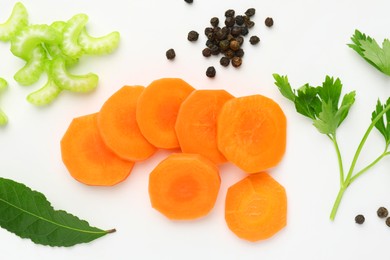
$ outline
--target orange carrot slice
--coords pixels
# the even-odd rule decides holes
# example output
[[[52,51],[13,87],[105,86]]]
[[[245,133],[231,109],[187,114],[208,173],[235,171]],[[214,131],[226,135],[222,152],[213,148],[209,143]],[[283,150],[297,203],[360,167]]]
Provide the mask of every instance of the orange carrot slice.
[[[222,155],[217,146],[217,117],[224,103],[228,100],[233,98],[233,96],[224,90],[194,90],[181,105],[177,118],[175,128],[176,132],[182,152],[189,153],[195,153],[203,155],[215,163],[220,164],[226,162],[226,158]]]
[[[214,206],[220,187],[220,180],[218,168],[209,160],[200,155],[194,154],[177,153],[170,155],[160,163],[155,168],[151,173],[149,179],[149,193],[152,206],[153,207],[168,218],[174,220],[189,220],[199,218],[208,214]]]
[[[262,173],[252,174],[230,187],[227,192],[225,206],[225,219],[229,229],[239,237],[245,240],[253,242],[270,238],[286,226],[287,205],[287,201],[285,189],[267,173],[263,172]]]
[[[97,116],[98,128],[105,144],[115,153],[121,158],[132,161],[140,161],[148,158],[155,153],[157,149],[146,140],[140,131],[136,119],[136,108],[138,99],[145,88],[141,86],[124,86],[108,98],[101,108]]]
[[[137,104],[136,117],[141,132],[150,143],[159,148],[170,149],[179,148],[179,145],[175,130],[175,124],[178,112],[181,104],[185,99],[194,89],[194,88],[181,79],[175,78],[163,78],[154,81],[146,88],[140,96]]]
[[[286,118],[280,106],[270,98],[260,95],[252,95],[231,99],[225,103],[218,117],[217,130],[217,134],[218,148],[227,159],[248,173],[254,173],[262,171],[275,166],[280,162],[285,152],[286,144]]]
[[[72,177],[80,182],[88,185],[105,186],[109,186],[117,184],[127,178],[133,168],[134,162],[121,159],[110,150],[104,143],[100,135],[97,124],[97,113],[78,117],[73,119],[66,132],[61,140],[61,153],[63,162],[67,168]]]

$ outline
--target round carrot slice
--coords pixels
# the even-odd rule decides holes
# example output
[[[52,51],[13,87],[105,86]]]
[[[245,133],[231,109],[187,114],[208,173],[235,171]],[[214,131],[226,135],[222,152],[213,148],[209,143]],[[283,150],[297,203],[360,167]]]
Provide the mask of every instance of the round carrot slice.
[[[252,95],[231,99],[225,103],[218,117],[217,130],[217,134],[218,148],[227,159],[248,173],[254,173],[262,171],[275,166],[280,162],[285,152],[286,144],[286,118],[283,111],[277,103],[270,98],[260,95]]]
[[[97,116],[98,128],[103,140],[108,147],[121,158],[132,161],[140,161],[148,158],[155,153],[157,149],[146,140],[139,129],[136,119],[136,108],[138,99],[145,88],[141,86],[124,86],[116,92],[110,97],[106,101],[101,108]]]
[[[220,180],[218,168],[209,160],[200,155],[194,154],[177,153],[169,155],[166,159],[159,163],[151,173],[149,179],[149,193],[152,206],[153,207],[168,218],[174,220],[189,220],[199,218],[208,214],[214,206],[220,187]]]
[[[73,119],[66,132],[61,140],[61,153],[63,162],[67,168],[72,177],[84,184],[100,186],[109,186],[114,185],[126,179],[133,168],[134,162],[121,159],[108,148],[104,143],[100,135],[97,124],[97,113],[78,117]]]
[[[140,96],[137,104],[136,117],[141,132],[150,143],[159,148],[170,149],[179,148],[179,144],[175,130],[175,125],[178,112],[181,104],[194,89],[194,88],[180,78],[163,78],[154,81],[148,86],[146,88]]]
[[[226,159],[218,149],[217,144],[217,117],[224,103],[228,100],[233,98],[233,96],[224,90],[196,90],[191,93],[181,105],[177,118],[175,127],[181,150],[186,153],[195,153],[203,155],[215,163],[220,164],[226,162]]]
[[[227,192],[225,206],[225,220],[230,230],[242,239],[254,242],[270,238],[286,226],[287,204],[287,199],[285,189],[267,173],[264,172],[250,175],[230,187]]]

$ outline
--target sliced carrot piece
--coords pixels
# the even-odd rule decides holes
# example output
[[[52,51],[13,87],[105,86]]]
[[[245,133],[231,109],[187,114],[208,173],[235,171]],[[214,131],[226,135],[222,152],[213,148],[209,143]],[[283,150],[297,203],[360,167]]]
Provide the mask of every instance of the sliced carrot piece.
[[[88,185],[105,186],[109,186],[114,185],[126,179],[133,168],[134,162],[121,159],[110,150],[104,143],[100,135],[97,124],[97,113],[78,117],[73,119],[61,140],[61,153],[63,162],[67,168],[72,177],[80,182]]]
[[[146,140],[140,131],[136,119],[136,108],[138,99],[145,88],[142,86],[124,86],[116,92],[110,97],[106,101],[101,108],[97,116],[98,128],[103,140],[108,147],[121,158],[132,161],[136,161],[145,160],[155,153],[157,149]]]
[[[199,218],[208,214],[214,206],[219,190],[221,181],[220,180],[218,168],[209,160],[202,156],[197,154],[176,153],[170,155],[155,167],[151,173],[149,179],[149,193],[152,206],[154,208],[170,219],[175,220],[189,220]]]
[[[137,104],[136,117],[141,132],[150,143],[159,148],[170,149],[179,148],[179,145],[175,130],[175,124],[178,112],[181,104],[185,99],[194,89],[194,88],[180,78],[163,78],[154,81],[148,86],[146,88],[140,96]]]
[[[287,220],[287,199],[285,189],[267,173],[263,172],[250,175],[230,187],[227,192],[225,204],[225,219],[229,229],[239,237],[245,240],[253,242],[270,238],[286,226]]]
[[[218,148],[227,159],[248,173],[256,173],[276,166],[281,160],[285,152],[286,144],[286,118],[284,113],[278,104],[270,98],[260,95],[252,95],[231,99],[225,103],[218,117],[217,130],[217,134]]]
[[[226,162],[226,159],[218,149],[217,144],[217,117],[224,103],[228,100],[233,98],[233,96],[224,90],[194,90],[181,105],[177,118],[175,128],[181,150],[186,153],[195,153],[203,155],[217,164]]]

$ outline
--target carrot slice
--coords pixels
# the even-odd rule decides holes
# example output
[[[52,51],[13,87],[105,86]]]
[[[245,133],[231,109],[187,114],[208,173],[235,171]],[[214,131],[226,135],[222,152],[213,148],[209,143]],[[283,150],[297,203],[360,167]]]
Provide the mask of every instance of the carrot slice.
[[[270,98],[260,95],[252,95],[232,99],[226,102],[221,111],[218,118],[217,129],[217,134],[218,148],[227,159],[248,173],[254,173],[262,171],[275,166],[280,162],[285,152],[286,144],[286,118],[284,113],[278,104]]]
[[[217,117],[224,103],[228,100],[233,98],[233,96],[224,90],[194,90],[187,98],[180,107],[176,122],[175,128],[176,132],[182,152],[189,153],[195,153],[203,155],[217,164],[226,162],[226,159],[218,149],[217,144]]]
[[[163,78],[154,81],[148,86],[146,88],[140,96],[137,104],[136,117],[141,132],[150,143],[159,148],[170,149],[179,148],[179,145],[175,130],[175,124],[178,112],[181,104],[185,99],[194,89],[194,88],[180,78]]]
[[[78,117],[73,119],[66,132],[61,140],[61,153],[63,162],[67,168],[72,177],[84,184],[98,186],[112,186],[126,179],[133,168],[134,162],[124,160],[115,155],[104,143],[100,135],[97,124],[97,113]]]
[[[287,205],[287,201],[285,189],[267,173],[263,172],[250,175],[230,187],[227,192],[225,204],[225,219],[229,229],[239,237],[245,240],[253,242],[270,238],[286,226]]]
[[[98,128],[105,144],[115,153],[121,158],[132,161],[136,161],[145,160],[155,153],[157,149],[146,140],[140,131],[136,119],[136,112],[137,100],[145,88],[142,86],[124,86],[116,92],[110,97],[106,101],[101,108],[97,117]]]
[[[166,159],[159,163],[151,173],[149,179],[149,193],[152,206],[153,207],[168,218],[174,220],[189,220],[199,218],[208,214],[214,206],[219,190],[221,181],[220,180],[218,168],[209,160],[200,155],[196,154],[175,153],[168,156]]]

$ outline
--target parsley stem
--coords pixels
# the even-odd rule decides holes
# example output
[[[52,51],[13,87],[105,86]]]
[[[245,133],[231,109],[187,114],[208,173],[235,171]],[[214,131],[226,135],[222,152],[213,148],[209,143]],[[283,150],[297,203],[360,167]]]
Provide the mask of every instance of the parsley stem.
[[[334,135],[328,135],[329,137],[332,141],[334,145],[336,152],[338,161],[340,177],[340,184],[341,186],[344,182],[344,170],[342,158],[341,154],[337,140],[335,133]]]
[[[371,163],[367,166],[361,170],[353,176],[351,178],[348,183],[345,184],[349,185],[354,181],[361,175],[372,167],[377,163],[383,158],[388,155],[390,155],[390,151],[388,152],[384,151],[386,152],[383,153],[379,156]]]
[[[341,185],[337,196],[331,211],[330,218],[332,221],[334,220],[336,215],[342,198],[346,189],[346,186],[342,185]]]

